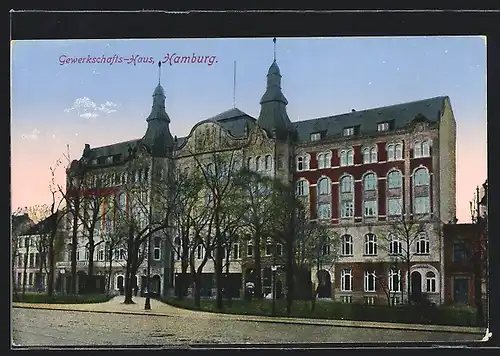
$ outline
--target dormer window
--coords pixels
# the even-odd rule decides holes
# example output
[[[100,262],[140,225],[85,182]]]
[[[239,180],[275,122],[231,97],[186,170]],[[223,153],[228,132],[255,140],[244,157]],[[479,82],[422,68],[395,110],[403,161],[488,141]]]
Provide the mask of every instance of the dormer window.
[[[113,156],[108,156],[106,159],[106,163],[113,163]]]
[[[344,128],[343,132],[343,136],[353,136],[355,131],[354,127],[347,127],[349,128]]]
[[[388,122],[384,122],[382,123],[378,123],[377,127],[377,131],[380,132],[388,131],[389,129],[389,124]]]
[[[321,138],[321,134],[319,133],[312,133],[310,136],[310,140],[313,141],[319,141]]]

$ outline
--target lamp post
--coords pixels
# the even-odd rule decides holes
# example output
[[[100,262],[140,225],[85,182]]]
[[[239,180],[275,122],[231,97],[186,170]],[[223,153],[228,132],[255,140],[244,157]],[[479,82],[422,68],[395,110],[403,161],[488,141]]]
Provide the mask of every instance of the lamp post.
[[[276,310],[276,272],[278,268],[278,266],[274,265],[271,266],[272,276],[272,316],[275,316]]]
[[[61,278],[61,284],[60,282],[61,288],[61,295],[65,294],[64,293],[64,285],[65,269],[63,268],[62,267],[59,271]]]

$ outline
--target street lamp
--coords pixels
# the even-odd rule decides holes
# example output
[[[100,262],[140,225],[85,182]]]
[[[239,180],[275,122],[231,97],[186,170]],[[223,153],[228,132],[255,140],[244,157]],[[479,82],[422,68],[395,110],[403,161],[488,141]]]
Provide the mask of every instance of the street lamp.
[[[276,272],[278,268],[278,266],[274,265],[271,266],[272,276],[272,316],[275,316],[276,310]]]
[[[60,282],[61,288],[61,295],[65,294],[64,293],[64,282],[65,268],[61,268],[59,271],[61,278],[61,284]]]
[[[150,276],[151,268],[151,236],[149,236],[148,239],[148,248],[147,269],[147,285],[145,305],[145,310],[150,310],[151,308],[150,296],[151,286],[151,280]]]

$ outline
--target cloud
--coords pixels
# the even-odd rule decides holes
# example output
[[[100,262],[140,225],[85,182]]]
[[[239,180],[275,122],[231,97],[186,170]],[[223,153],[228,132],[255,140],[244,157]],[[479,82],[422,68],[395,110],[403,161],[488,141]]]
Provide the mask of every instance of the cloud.
[[[33,129],[31,133],[27,134],[23,134],[21,135],[22,139],[33,140],[37,140],[40,133],[40,131],[36,129]]]
[[[98,104],[87,97],[81,97],[83,98],[78,98],[73,102],[72,107],[64,110],[66,113],[75,112],[81,117],[88,119],[98,117],[100,113],[109,114],[115,112],[118,105],[112,102],[108,101],[102,104]]]

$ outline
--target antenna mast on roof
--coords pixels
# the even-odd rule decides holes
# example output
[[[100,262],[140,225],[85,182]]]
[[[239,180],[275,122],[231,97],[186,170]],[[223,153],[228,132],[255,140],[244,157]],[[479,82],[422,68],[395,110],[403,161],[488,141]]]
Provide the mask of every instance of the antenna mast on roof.
[[[161,61],[158,61],[158,85],[160,85],[161,75]]]
[[[235,108],[235,104],[236,86],[236,61],[234,61],[233,76],[233,108]]]

